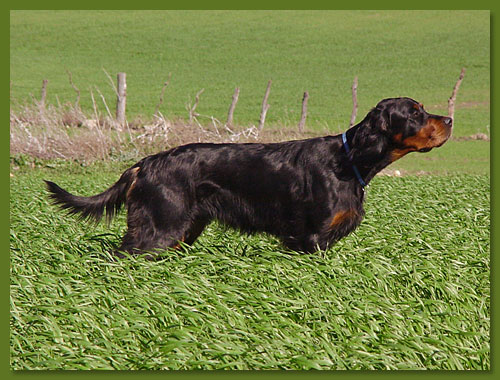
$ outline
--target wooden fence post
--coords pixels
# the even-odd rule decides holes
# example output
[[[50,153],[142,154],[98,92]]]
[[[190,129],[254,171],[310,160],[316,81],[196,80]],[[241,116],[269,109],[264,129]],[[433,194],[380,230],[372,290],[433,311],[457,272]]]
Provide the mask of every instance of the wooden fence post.
[[[357,114],[358,105],[357,100],[358,77],[356,76],[354,79],[352,87],[352,99],[353,105],[350,122],[349,127],[350,127],[354,126]]]
[[[228,116],[226,124],[227,126],[231,126],[233,123],[233,115],[236,104],[238,100],[240,90],[239,87],[236,87],[235,91],[232,98],[232,102],[231,104],[228,112]]]
[[[303,133],[307,115],[307,104],[309,95],[307,91],[305,91],[303,96],[302,105],[301,118],[298,125],[300,134],[301,133]]]
[[[164,94],[167,87],[168,86],[171,79],[171,73],[169,73],[167,81],[165,82],[162,88],[159,102],[156,107],[154,115],[156,115],[156,117],[159,113],[160,106],[163,104]]]
[[[75,107],[76,109],[80,109],[80,91],[75,85],[73,82],[72,77],[72,73],[68,70],[66,70],[67,73],[69,77],[69,80],[70,84],[73,88],[77,94],[77,97],[75,103]]]
[[[465,74],[465,67],[463,67],[461,71],[460,75],[453,89],[452,94],[449,99],[448,102],[448,116],[452,119],[454,119],[455,104],[456,98],[457,93]]]
[[[204,88],[203,88],[196,94],[195,98],[195,102],[193,106],[192,107],[189,103],[189,124],[192,124],[193,121],[199,114],[195,112],[196,107],[197,108],[201,94],[204,92]]]
[[[116,115],[116,119],[117,123],[120,128],[124,126],[126,121],[126,73],[120,72],[117,76],[117,98]]]
[[[46,96],[47,92],[47,88],[48,80],[46,79],[44,79],[42,83],[41,93],[40,102],[39,104],[41,109],[45,109]]]
[[[267,102],[269,95],[272,82],[272,80],[269,80],[266,90],[262,105],[262,108],[259,123],[259,130],[262,130],[264,126],[266,115],[268,110],[270,106]]]

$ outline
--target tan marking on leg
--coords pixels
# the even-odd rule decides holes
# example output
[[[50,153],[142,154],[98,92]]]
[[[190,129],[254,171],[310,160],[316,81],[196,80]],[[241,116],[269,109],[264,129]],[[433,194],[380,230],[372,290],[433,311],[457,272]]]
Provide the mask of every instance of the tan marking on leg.
[[[329,230],[331,230],[335,228],[349,219],[355,217],[359,214],[356,210],[352,209],[347,209],[349,210],[342,210],[337,212],[333,217],[331,222],[329,226]]]
[[[184,242],[185,238],[185,236],[183,236],[179,241],[179,243],[178,243],[171,247],[171,249],[177,249],[181,248],[181,246],[180,242],[183,242]]]
[[[137,173],[139,172],[140,168],[141,167],[136,167],[132,169],[131,170],[131,175],[135,177],[134,178],[132,182],[127,191],[126,196],[127,200],[129,198],[130,194],[134,187],[136,183],[137,179]]]

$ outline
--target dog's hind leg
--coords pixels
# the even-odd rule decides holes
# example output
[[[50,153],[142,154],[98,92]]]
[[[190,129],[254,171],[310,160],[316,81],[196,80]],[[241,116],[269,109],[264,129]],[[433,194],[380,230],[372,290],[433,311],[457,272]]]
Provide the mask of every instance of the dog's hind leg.
[[[170,248],[177,248],[180,241],[184,241],[192,224],[187,203],[180,194],[165,188],[152,186],[147,183],[142,183],[136,185],[127,198],[128,208],[127,225],[128,229],[116,254],[120,257],[120,251],[135,254],[142,254],[147,253],[147,258],[154,259],[154,250],[162,250]],[[143,194],[147,194],[146,198]]]

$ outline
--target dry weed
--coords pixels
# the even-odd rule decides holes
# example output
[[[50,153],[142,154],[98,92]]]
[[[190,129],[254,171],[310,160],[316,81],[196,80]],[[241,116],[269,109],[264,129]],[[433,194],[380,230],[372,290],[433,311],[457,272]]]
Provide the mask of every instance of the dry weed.
[[[93,115],[86,115],[77,107],[71,104],[43,107],[36,103],[32,105],[26,105],[10,111],[10,147],[11,155],[25,154],[40,158],[56,158],[92,161],[98,159],[108,159],[116,155],[140,157],[176,146],[196,142],[230,143],[239,142],[272,142],[310,137],[317,135],[313,133],[301,133],[288,128],[267,126],[261,131],[253,125],[248,127],[240,126],[228,126],[215,118],[210,116],[199,115],[193,116],[191,123],[182,119],[167,119],[158,111],[152,119],[137,118],[129,123],[122,129],[117,128],[109,112],[103,117],[95,106]]]

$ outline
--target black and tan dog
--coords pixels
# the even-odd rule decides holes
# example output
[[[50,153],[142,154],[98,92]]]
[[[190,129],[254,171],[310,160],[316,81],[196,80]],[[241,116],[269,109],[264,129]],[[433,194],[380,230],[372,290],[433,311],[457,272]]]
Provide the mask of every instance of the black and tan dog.
[[[219,144],[199,143],[180,146],[145,158],[124,172],[118,181],[103,193],[89,197],[74,196],[52,182],[46,181],[53,201],[71,213],[98,220],[106,213],[110,220],[124,203],[128,209],[127,230],[118,252],[141,253],[178,246],[180,242],[193,243],[208,223],[214,219],[248,233],[263,231],[278,236],[286,246],[294,250],[308,252],[326,248],[355,229],[361,222],[363,215],[364,186],[383,168],[411,151],[426,152],[445,143],[452,133],[452,118],[427,113],[421,104],[409,98],[384,99],[359,123],[340,135],[277,143]]]

